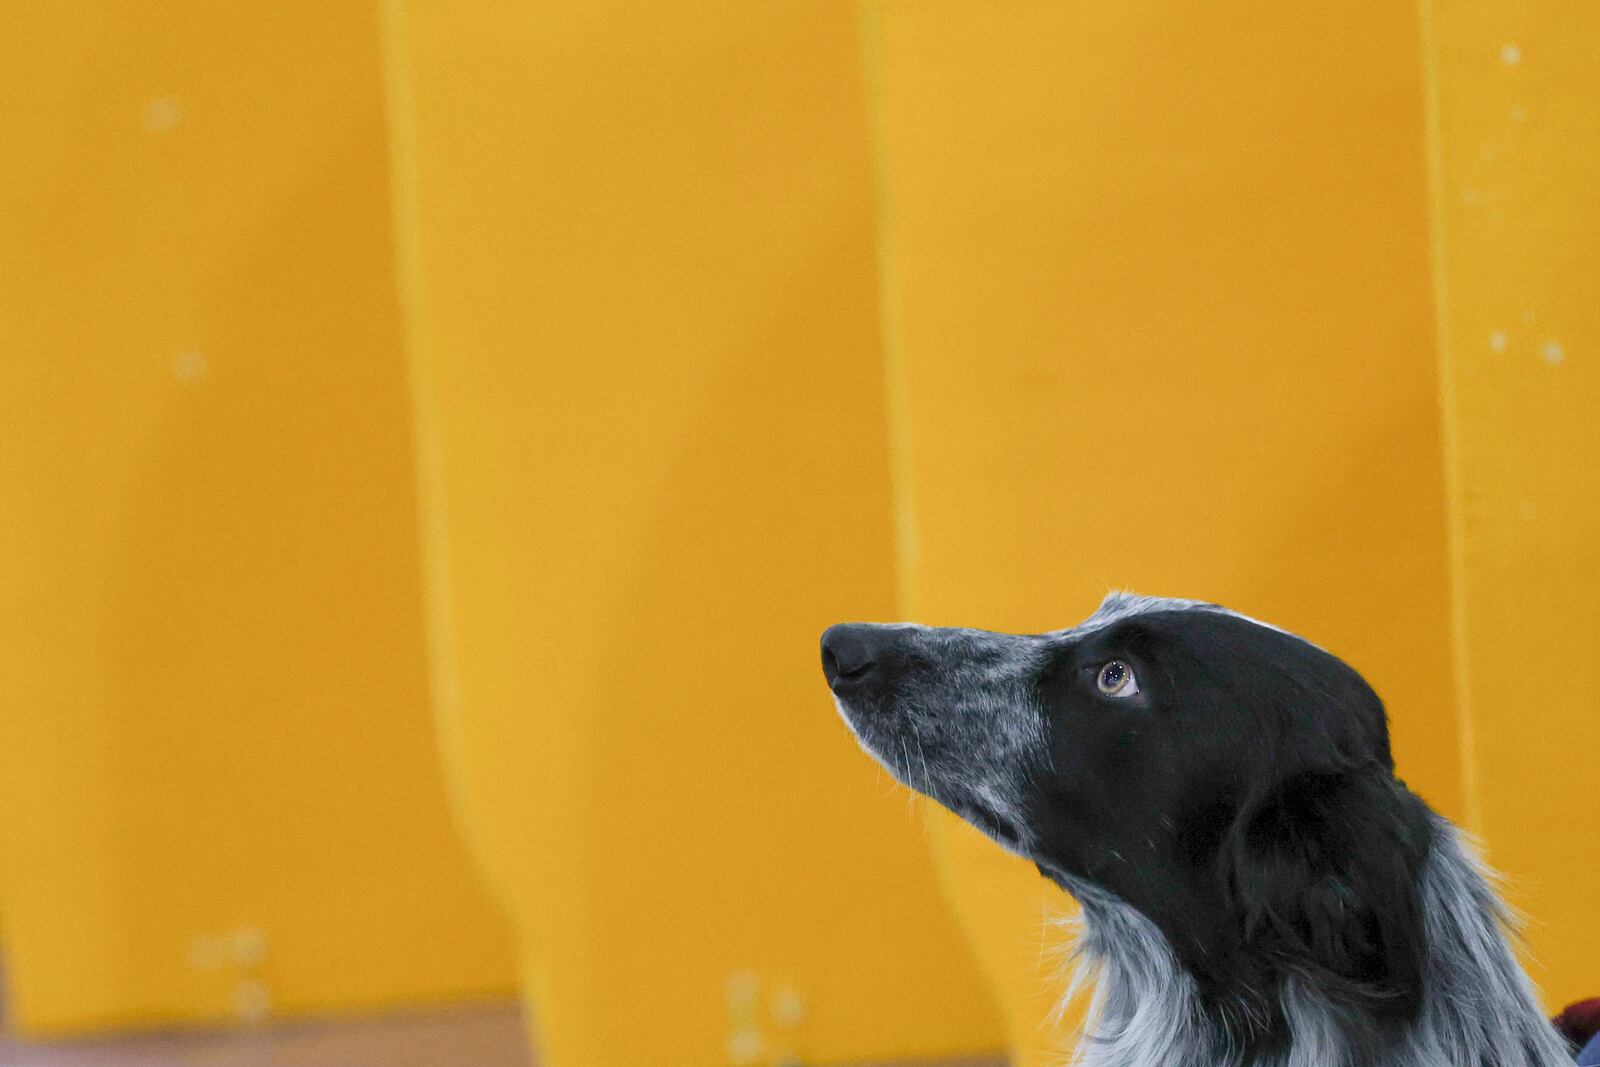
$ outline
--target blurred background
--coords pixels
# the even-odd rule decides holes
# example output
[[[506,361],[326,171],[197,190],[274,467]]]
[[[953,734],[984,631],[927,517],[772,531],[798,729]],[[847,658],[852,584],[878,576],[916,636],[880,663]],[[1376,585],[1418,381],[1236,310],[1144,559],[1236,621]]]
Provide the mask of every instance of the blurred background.
[[[1568,2],[1089,4],[1043,0],[687,2],[10,2],[0,23],[0,928],[6,1065],[543,1065],[1048,1064],[1074,1019],[1053,1023],[1066,901],[1022,862],[891,787],[838,723],[817,665],[816,636],[836,620],[897,618],[1028,631],[1072,625],[1111,588],[1213,599],[1308,635],[1364,671],[1389,704],[1401,774],[1435,806],[1482,836],[1528,926],[1529,963],[1551,1009],[1600,990],[1593,789],[1600,660],[1600,7]]]

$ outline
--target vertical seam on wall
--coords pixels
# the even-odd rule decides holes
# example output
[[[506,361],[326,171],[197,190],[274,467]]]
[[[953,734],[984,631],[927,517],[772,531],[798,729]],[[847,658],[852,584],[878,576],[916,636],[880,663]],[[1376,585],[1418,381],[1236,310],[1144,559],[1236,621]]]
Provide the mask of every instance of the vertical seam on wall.
[[[389,154],[390,228],[394,259],[394,287],[400,322],[401,351],[407,370],[425,637],[427,683],[437,748],[443,761],[453,823],[481,872],[485,856],[468,811],[466,744],[459,717],[459,692],[455,658],[443,450],[424,301],[425,282],[421,227],[420,186],[415,106],[406,0],[381,0],[378,11],[384,78],[384,102]],[[480,879],[494,895],[494,879]]]
[[[1441,418],[1441,444],[1443,453],[1452,660],[1456,691],[1458,755],[1464,817],[1469,831],[1483,834],[1482,806],[1477,783],[1477,760],[1471,701],[1466,586],[1466,520],[1461,469],[1461,447],[1457,425],[1459,401],[1451,342],[1446,225],[1446,205],[1439,50],[1436,37],[1434,0],[1418,0],[1421,69],[1424,82],[1426,151],[1428,175],[1430,246]]]
[[[878,314],[884,378],[894,544],[896,610],[905,618],[917,619],[921,609],[918,576],[920,553],[914,491],[913,437],[908,372],[901,326],[902,295],[895,260],[888,154],[887,49],[883,21],[884,0],[861,0],[859,7],[861,62],[866,80],[874,200],[875,248],[878,284]],[[996,982],[976,952],[955,903],[958,898],[948,853],[949,823],[957,818],[943,812],[931,798],[919,797],[915,801],[940,892],[966,948],[974,970],[992,992]],[[1024,1045],[1024,1037],[1013,1030],[1014,1020],[1009,1014],[996,1010],[996,1016],[1012,1054]]]
[[[867,84],[876,235],[875,246],[879,294],[878,316],[884,377],[894,545],[895,591],[898,612],[909,619],[917,616],[920,609],[917,574],[920,556],[913,486],[912,432],[908,380],[901,325],[901,289],[895,262],[887,144],[887,101],[886,50],[880,0],[863,0],[859,8],[862,61]]]

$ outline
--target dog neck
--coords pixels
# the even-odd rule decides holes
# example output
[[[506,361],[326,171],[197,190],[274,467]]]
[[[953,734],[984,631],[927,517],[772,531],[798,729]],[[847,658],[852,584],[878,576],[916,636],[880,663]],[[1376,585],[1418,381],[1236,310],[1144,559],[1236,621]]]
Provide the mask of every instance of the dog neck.
[[[1397,1031],[1375,1042],[1376,1027],[1349,1005],[1335,1003],[1294,968],[1278,968],[1274,987],[1236,1001],[1230,1010],[1204,995],[1155,922],[1104,889],[1065,876],[1059,881],[1083,905],[1074,955],[1076,964],[1064,1007],[1085,987],[1094,987],[1074,1062],[1079,1067],[1560,1067],[1571,1063],[1563,1044],[1542,1013],[1530,983],[1506,942],[1507,915],[1480,863],[1451,825],[1441,819],[1418,883],[1428,945],[1418,1012]]]

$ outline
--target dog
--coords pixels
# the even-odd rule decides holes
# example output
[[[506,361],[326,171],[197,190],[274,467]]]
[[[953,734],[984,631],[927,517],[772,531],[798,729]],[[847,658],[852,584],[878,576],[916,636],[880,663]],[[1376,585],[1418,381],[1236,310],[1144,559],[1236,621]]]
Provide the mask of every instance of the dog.
[[[904,624],[842,624],[822,635],[823,670],[840,712],[860,743],[895,779],[953,811],[1072,895],[1081,905],[1073,988],[1094,988],[1073,1062],[1088,1067],[1570,1067],[1571,1059],[1508,944],[1508,915],[1472,847],[1395,776],[1384,705],[1349,665],[1301,637],[1211,603],[1115,593],[1078,627],[1033,636]]]

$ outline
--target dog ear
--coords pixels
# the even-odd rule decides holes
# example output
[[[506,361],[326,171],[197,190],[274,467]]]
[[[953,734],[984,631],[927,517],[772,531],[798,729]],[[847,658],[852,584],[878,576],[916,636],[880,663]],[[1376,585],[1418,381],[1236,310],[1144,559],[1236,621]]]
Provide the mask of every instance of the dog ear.
[[[1308,969],[1328,988],[1399,1011],[1414,1008],[1421,984],[1425,938],[1417,880],[1432,835],[1422,803],[1381,767],[1357,771],[1303,774],[1282,782],[1245,804],[1222,846],[1221,875],[1248,950],[1292,968]]]

